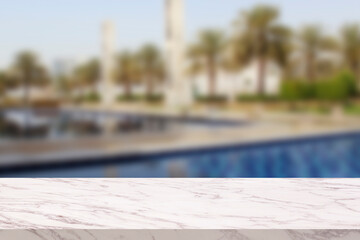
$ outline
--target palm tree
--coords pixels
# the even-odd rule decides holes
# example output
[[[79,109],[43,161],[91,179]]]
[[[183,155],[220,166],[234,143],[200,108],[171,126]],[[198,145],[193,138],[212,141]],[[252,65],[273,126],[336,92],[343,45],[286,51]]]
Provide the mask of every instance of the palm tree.
[[[360,81],[359,76],[360,72],[359,67],[360,69],[360,30],[359,25],[355,24],[351,24],[343,27],[342,32],[342,44],[343,56],[346,64],[356,77],[359,87],[360,89]]]
[[[319,53],[321,52],[333,50],[337,48],[337,44],[335,40],[328,36],[324,36],[321,28],[317,26],[313,25],[309,25],[304,27],[300,33],[300,50],[303,52],[306,66],[306,76],[309,81],[315,81],[317,74],[317,66],[321,65],[317,58]]]
[[[45,67],[40,64],[37,57],[34,53],[28,51],[24,51],[17,55],[15,62],[10,72],[14,81],[18,83],[17,85],[21,85],[24,89],[23,104],[24,108],[30,108],[30,87],[35,86],[43,86],[49,83],[49,76]],[[25,122],[23,128],[23,133],[26,137],[28,133],[29,119],[27,114],[25,114]]]
[[[75,80],[75,84],[81,87],[88,86],[92,87],[94,92],[96,92],[97,83],[99,82],[100,76],[100,72],[101,70],[99,61],[96,59],[92,59],[84,64],[79,66],[75,69],[75,75],[74,73]]]
[[[139,81],[141,76],[140,68],[138,60],[135,55],[130,52],[126,51],[120,54],[117,60],[117,65],[118,71],[117,69],[116,77],[118,82],[124,85],[125,92],[125,96],[129,99],[132,95],[132,86],[133,82],[138,81]]]
[[[6,91],[7,85],[7,77],[5,72],[0,72],[0,96]]]
[[[34,53],[25,51],[27,52],[21,52],[17,57],[14,65],[12,71],[16,80],[24,87],[24,95],[23,102],[25,107],[29,106],[30,99],[30,95],[29,88],[32,86],[42,86],[46,85],[49,81],[49,77],[47,71],[44,66],[40,65],[36,56]]]
[[[247,35],[235,35],[230,38],[227,42],[225,47],[225,51],[224,58],[222,62],[223,68],[228,71],[231,72],[236,72],[245,66],[247,62],[251,61],[252,55],[251,50],[248,46],[249,40]]]
[[[225,44],[225,40],[224,36],[222,32],[218,30],[209,29],[201,32],[199,38],[197,42],[189,47],[188,56],[192,62],[190,67],[189,72],[193,74],[197,73],[203,70],[207,71],[209,83],[209,95],[213,97],[216,93],[216,85],[218,68],[219,68],[223,51]]]
[[[291,31],[286,27],[277,23],[277,21],[279,14],[277,8],[265,5],[258,5],[249,11],[243,12],[234,24],[239,28],[239,32],[233,39],[233,52],[235,55],[234,59],[240,64],[242,64],[254,58],[259,61],[258,70],[258,91],[260,95],[263,95],[265,91],[265,77],[268,58],[276,61],[282,65],[286,65],[288,58],[288,54],[291,47]]]
[[[153,97],[155,84],[159,82],[164,80],[165,72],[164,62],[160,51],[157,47],[151,44],[147,44],[141,48],[137,56],[138,62],[142,77],[146,82],[146,93],[147,97]]]
[[[64,74],[57,76],[56,81],[56,88],[59,93],[60,93],[63,100],[64,101],[70,100],[69,99],[70,95],[72,86],[72,79],[71,77]]]

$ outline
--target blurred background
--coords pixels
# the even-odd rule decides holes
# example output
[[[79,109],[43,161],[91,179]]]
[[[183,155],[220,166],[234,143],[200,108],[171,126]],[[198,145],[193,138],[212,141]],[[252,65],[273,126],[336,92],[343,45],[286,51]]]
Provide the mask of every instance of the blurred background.
[[[130,1],[114,1],[105,3],[99,0],[77,1],[64,0],[60,2],[15,0],[2,4],[0,11],[0,155],[0,176],[99,177],[360,177],[359,129],[360,105],[360,20],[357,13],[360,3],[354,0],[334,1],[300,1],[270,0],[261,2],[228,0],[220,1],[151,0],[140,4]]]

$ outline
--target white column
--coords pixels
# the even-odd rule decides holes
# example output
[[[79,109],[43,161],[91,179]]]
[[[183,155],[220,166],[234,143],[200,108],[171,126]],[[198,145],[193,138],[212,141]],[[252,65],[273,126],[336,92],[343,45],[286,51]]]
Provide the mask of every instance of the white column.
[[[101,88],[102,102],[105,108],[111,106],[114,102],[116,98],[114,88],[115,90],[114,77],[114,68],[115,46],[115,28],[114,24],[110,21],[105,21],[102,26],[102,46],[101,69],[101,80],[102,84]]]
[[[165,90],[167,106],[172,107],[185,107],[191,103],[191,93],[190,82],[188,82],[184,74],[184,59],[185,55],[184,36],[184,5],[183,0],[165,0],[166,32],[166,43],[167,85]]]

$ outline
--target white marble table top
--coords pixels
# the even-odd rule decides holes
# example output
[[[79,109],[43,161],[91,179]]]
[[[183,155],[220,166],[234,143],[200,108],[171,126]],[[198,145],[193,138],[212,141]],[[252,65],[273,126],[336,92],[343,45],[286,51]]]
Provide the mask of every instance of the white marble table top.
[[[87,230],[89,229],[81,230],[42,230],[28,229],[26,230],[0,230],[0,239],[11,240],[360,240],[360,230]]]
[[[0,179],[0,229],[360,229],[360,179]]]

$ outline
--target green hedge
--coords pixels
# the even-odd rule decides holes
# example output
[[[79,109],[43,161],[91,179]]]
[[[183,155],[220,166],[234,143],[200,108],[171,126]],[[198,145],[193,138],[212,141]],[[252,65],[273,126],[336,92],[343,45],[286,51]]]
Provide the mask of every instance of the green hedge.
[[[280,92],[280,97],[282,100],[291,101],[304,100],[315,99],[316,97],[316,86],[307,82],[301,80],[294,79],[283,81]]]
[[[218,104],[227,102],[227,97],[223,95],[205,95],[201,96],[197,96],[196,98],[196,101],[202,103],[218,103]]]
[[[334,78],[322,81],[317,84],[317,98],[321,100],[336,101],[344,101],[352,97],[356,96],[357,92],[356,91],[356,80],[353,76],[353,75],[347,72],[342,72],[337,75]]]
[[[101,101],[101,97],[99,93],[95,92],[90,92],[92,93],[85,94],[81,96],[75,97],[74,101],[77,103],[97,103]]]
[[[278,101],[280,100],[278,96],[262,95],[257,95],[241,94],[242,95],[238,95],[236,99],[237,99],[238,102],[251,102],[264,101],[273,102]]]
[[[161,94],[152,94],[154,95],[145,96],[145,101],[153,103],[158,103],[163,101],[164,100],[164,96]]]
[[[310,83],[305,80],[293,79],[287,80],[282,83],[281,89],[280,98],[287,101],[308,100],[340,101],[344,101],[357,95],[356,86],[356,80],[354,76],[350,73],[346,71],[343,71],[338,74],[332,78],[326,79],[320,79],[314,83]]]
[[[117,101],[120,102],[136,102],[141,101],[143,100],[143,96],[139,95],[120,95],[117,97]]]
[[[149,96],[147,95],[132,95],[128,96],[124,95],[120,95],[117,97],[117,101],[120,102],[138,102],[142,101],[154,103],[158,103],[163,101],[164,100],[164,96],[161,94],[154,94]]]

